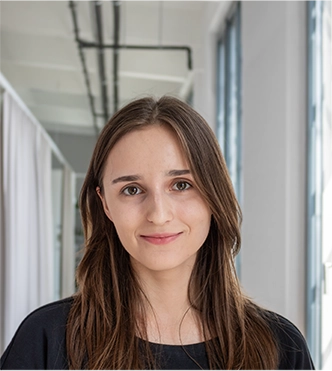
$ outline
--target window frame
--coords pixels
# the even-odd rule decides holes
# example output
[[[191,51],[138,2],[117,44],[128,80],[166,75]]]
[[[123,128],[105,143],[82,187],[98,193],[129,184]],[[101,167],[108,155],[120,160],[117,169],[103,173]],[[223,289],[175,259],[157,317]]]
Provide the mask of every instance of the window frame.
[[[327,8],[327,1],[310,1],[307,3],[308,53],[308,92],[307,96],[308,102],[307,139],[307,244],[307,311],[306,315],[307,333],[307,341],[316,369],[322,369],[324,361],[323,356],[323,334],[326,330],[324,322],[324,306],[323,295],[327,284],[324,269],[324,245],[323,224],[327,222],[323,202],[324,196],[325,178],[324,169],[326,158],[324,158],[324,125],[326,125],[326,98],[324,88],[326,81],[324,66],[326,55],[332,52],[324,50],[324,32],[326,32],[324,21],[324,12],[329,9],[331,18],[331,8]],[[330,43],[328,48],[332,48]]]
[[[240,205],[242,204],[242,78],[241,74],[242,58],[241,35],[241,1],[233,2],[230,8],[223,27],[217,39],[217,91],[216,118],[217,137],[226,161],[237,198]],[[241,272],[241,260],[239,254],[236,259],[236,266],[239,277]]]

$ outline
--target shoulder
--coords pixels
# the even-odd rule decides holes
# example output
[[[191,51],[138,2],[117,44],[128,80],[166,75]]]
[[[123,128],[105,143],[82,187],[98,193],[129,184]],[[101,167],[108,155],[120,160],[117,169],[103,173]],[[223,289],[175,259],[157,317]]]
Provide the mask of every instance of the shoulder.
[[[71,306],[73,302],[73,297],[68,298],[53,302],[45,305],[38,308],[32,312],[24,319],[19,328],[26,326],[33,325],[37,324],[42,326],[44,325],[47,327],[61,325],[66,322],[69,312]]]
[[[12,340],[1,358],[1,368],[6,369],[49,369],[51,368],[56,369],[63,368],[66,364],[66,356],[65,339],[67,319],[73,299],[67,298],[43,306],[35,310],[24,319],[17,330]]]
[[[14,340],[23,336],[28,337],[32,336],[30,331],[33,331],[34,337],[41,335],[45,338],[46,335],[51,334],[57,334],[62,333],[65,329],[69,312],[73,300],[74,299],[70,298],[65,299],[50,303],[38,308],[29,314],[22,322],[16,332],[13,339]]]
[[[277,342],[279,354],[279,369],[289,370],[290,369],[296,369],[307,370],[314,369],[313,363],[305,338],[297,327],[289,320],[279,314],[270,311],[266,311],[268,321],[271,329],[275,336]]]

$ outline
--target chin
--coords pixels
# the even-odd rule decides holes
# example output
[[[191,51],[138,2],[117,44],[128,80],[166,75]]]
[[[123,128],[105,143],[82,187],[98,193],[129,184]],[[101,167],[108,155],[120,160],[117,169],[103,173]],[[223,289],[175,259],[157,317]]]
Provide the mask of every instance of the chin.
[[[166,272],[168,271],[173,272],[179,269],[183,274],[187,269],[190,274],[195,260],[196,255],[188,258],[179,259],[179,256],[173,257],[168,257],[164,256],[157,259],[146,261],[141,260],[134,263],[139,270],[142,267],[152,272]]]

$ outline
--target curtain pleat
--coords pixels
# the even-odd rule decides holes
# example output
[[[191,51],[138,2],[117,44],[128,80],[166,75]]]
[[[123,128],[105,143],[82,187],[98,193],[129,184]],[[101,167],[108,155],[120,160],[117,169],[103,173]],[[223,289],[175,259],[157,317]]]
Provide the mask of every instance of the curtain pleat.
[[[70,296],[75,290],[75,249],[72,247],[75,245],[74,236],[74,229],[75,219],[74,211],[75,209],[73,197],[74,180],[72,171],[66,166],[64,166],[63,181],[62,217],[63,226],[62,231],[62,274],[61,291],[62,297]]]
[[[41,131],[9,94],[5,91],[3,102],[3,136],[2,140],[3,150],[3,173],[4,243],[1,266],[3,273],[4,283],[1,294],[1,300],[3,304],[2,321],[4,325],[3,331],[4,347],[8,344],[23,318],[37,307],[53,300],[54,296],[53,244],[52,235],[51,177],[51,148]]]

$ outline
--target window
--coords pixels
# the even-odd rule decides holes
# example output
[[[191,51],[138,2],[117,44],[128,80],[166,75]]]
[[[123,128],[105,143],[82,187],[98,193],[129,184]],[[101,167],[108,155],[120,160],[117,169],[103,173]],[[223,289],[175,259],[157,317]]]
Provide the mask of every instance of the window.
[[[241,61],[240,50],[240,3],[236,3],[236,6],[231,10],[230,17],[227,19],[225,28],[218,43],[218,70],[217,113],[217,136],[224,154],[236,194],[239,200],[241,200],[241,185],[240,181],[241,177],[241,76],[240,65]]]
[[[242,165],[241,158],[241,52],[240,29],[240,2],[236,2],[233,6],[226,21],[224,29],[218,41],[218,45],[217,49],[218,53],[217,74],[218,78],[217,93],[217,136],[226,161],[232,182],[238,199],[241,205],[241,169]],[[236,267],[240,277],[240,256],[238,255],[236,259]]]
[[[307,335],[309,347],[317,369],[332,369],[332,238],[331,227],[332,205],[332,126],[331,105],[332,69],[331,57],[332,53],[331,26],[331,1],[309,1],[308,6],[308,76],[309,80],[308,89],[308,161],[307,225],[308,264],[307,301]]]

